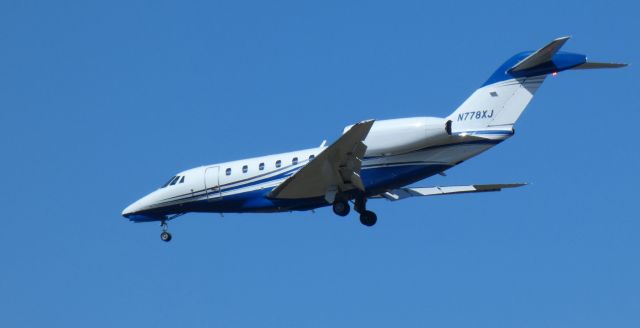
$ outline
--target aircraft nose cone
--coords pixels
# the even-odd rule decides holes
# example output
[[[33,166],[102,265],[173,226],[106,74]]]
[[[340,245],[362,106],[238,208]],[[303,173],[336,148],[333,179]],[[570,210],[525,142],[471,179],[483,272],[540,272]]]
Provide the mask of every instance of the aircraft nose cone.
[[[141,199],[136,201],[125,208],[122,212],[122,216],[126,218],[130,218],[136,214],[142,211],[143,211],[145,202],[144,201],[145,197]]]
[[[125,208],[122,212],[122,216],[126,218],[130,218],[128,217],[133,214],[137,211],[137,208],[136,203],[133,203]]]
[[[128,219],[133,220],[144,220],[154,216],[150,212],[156,207],[155,204],[157,203],[159,195],[155,192],[153,192],[145,196],[126,207],[122,212],[122,216]]]

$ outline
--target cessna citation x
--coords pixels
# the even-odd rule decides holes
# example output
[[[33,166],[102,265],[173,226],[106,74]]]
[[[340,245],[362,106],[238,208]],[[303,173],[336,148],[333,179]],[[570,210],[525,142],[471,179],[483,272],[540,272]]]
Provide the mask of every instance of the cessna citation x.
[[[159,221],[162,227],[161,240],[170,241],[172,236],[167,230],[167,222],[188,212],[237,213],[256,213],[311,210],[331,205],[335,214],[345,216],[349,214],[351,202],[364,226],[373,226],[377,220],[376,214],[368,209],[368,200],[378,198],[396,201],[410,197],[494,191],[525,185],[520,183],[430,187],[406,187],[412,183],[443,172],[483,152],[514,135],[514,125],[547,76],[565,70],[623,67],[627,64],[590,62],[583,54],[558,51],[570,37],[560,37],[537,51],[522,52],[512,57],[496,70],[493,75],[449,116],[444,118],[420,117],[380,120],[366,120],[346,127],[341,137],[327,147],[324,142],[318,147],[286,153],[202,166],[178,173],[158,189],[125,208],[121,215],[134,222]]]

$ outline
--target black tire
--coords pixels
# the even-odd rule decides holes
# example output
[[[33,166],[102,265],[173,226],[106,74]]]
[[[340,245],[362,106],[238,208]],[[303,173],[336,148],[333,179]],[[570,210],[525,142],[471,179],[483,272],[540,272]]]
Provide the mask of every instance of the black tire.
[[[172,238],[172,236],[169,232],[163,231],[161,234],[161,240],[165,242],[169,242]]]
[[[364,225],[370,227],[376,224],[377,220],[377,215],[373,212],[368,210],[361,213],[360,218],[360,222]]]
[[[348,202],[344,201],[337,201],[333,203],[333,210],[336,215],[341,216],[347,216],[350,212],[350,206]]]

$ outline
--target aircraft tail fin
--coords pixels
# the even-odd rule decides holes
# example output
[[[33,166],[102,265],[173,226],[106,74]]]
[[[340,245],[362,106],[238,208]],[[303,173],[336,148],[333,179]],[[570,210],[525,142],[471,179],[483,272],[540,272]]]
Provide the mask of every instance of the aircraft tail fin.
[[[566,36],[554,40],[539,50],[519,53],[509,59],[492,74],[490,78],[447,118],[452,122],[451,127],[452,133],[465,133],[474,131],[507,130],[512,130],[513,126],[532,99],[535,93],[549,74],[555,74],[561,71],[575,69],[617,68],[626,66],[626,64],[589,62],[584,54],[558,51],[570,37]]]

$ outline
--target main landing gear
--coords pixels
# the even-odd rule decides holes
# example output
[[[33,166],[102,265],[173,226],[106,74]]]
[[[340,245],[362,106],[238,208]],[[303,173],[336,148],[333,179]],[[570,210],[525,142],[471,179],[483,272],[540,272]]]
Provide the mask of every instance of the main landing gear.
[[[333,204],[333,210],[336,215],[341,216],[347,216],[350,212],[350,206],[348,202],[343,200],[336,200]]]
[[[354,209],[360,214],[360,221],[364,226],[370,227],[376,224],[377,220],[377,215],[373,212],[366,209],[367,196],[363,195],[358,195],[355,199],[354,205]]]
[[[162,220],[161,225],[162,231],[160,236],[161,240],[165,242],[169,242],[172,238],[172,235],[167,231],[168,227],[166,222]]]
[[[377,220],[377,216],[374,212],[367,210],[363,211],[365,212],[360,213],[360,222],[364,225],[370,227],[376,224]]]
[[[377,220],[377,215],[373,212],[366,209],[366,202],[367,198],[363,195],[359,195],[359,196],[355,198],[354,205],[354,210],[360,214],[360,222],[364,225],[370,227],[376,224]],[[350,212],[350,207],[348,202],[344,200],[340,199],[336,199],[334,202],[332,207],[335,214],[341,216],[347,216]]]

